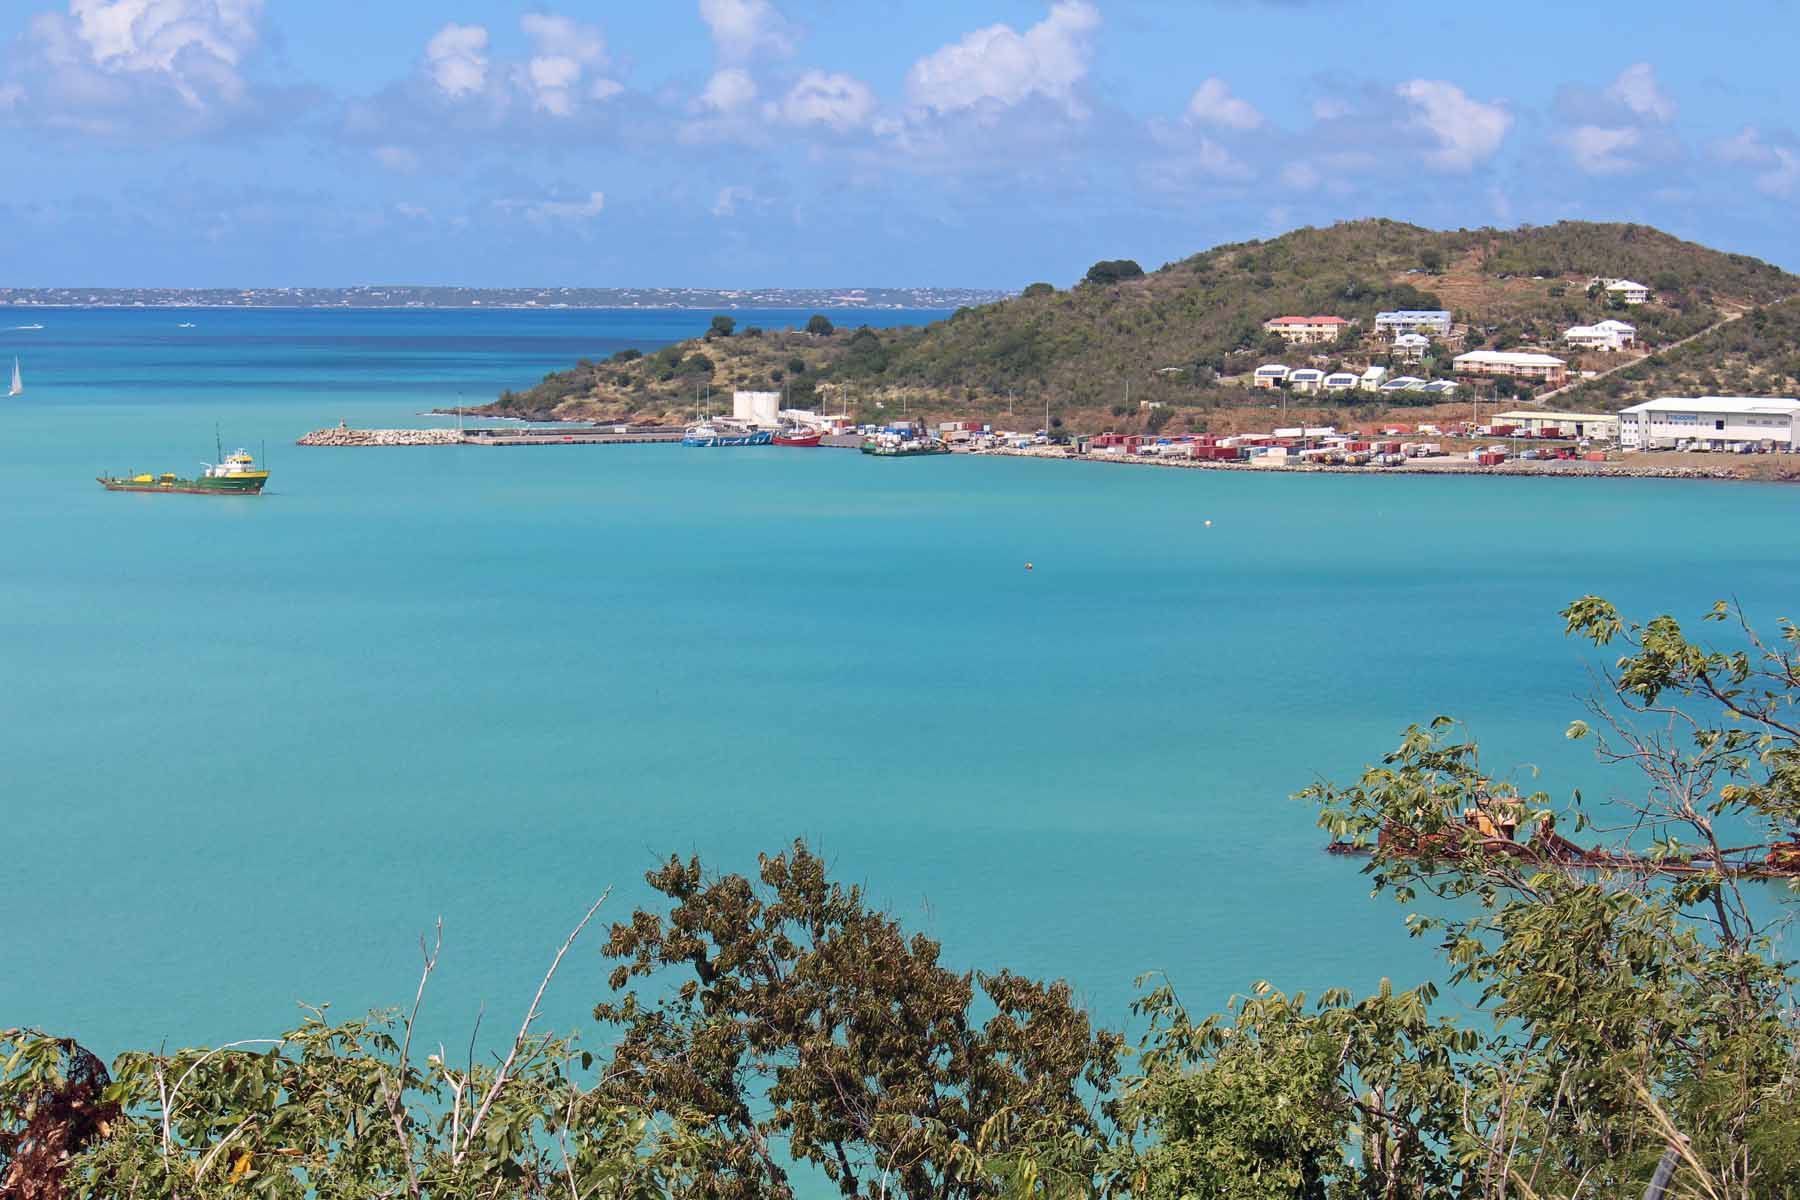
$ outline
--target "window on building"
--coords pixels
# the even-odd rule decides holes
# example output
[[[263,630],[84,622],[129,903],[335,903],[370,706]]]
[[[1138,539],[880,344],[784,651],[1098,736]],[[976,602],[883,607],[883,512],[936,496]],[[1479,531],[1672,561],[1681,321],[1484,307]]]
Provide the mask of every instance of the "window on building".
[[[1722,418],[1714,421],[1715,430],[1723,431],[1725,427],[1725,422]]]

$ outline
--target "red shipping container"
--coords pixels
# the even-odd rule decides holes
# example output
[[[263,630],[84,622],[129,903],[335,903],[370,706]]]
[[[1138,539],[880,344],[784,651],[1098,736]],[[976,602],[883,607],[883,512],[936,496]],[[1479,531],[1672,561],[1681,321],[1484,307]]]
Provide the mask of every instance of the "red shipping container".
[[[1585,460],[1593,462],[1605,462],[1607,457],[1604,451],[1593,451],[1585,454]]]

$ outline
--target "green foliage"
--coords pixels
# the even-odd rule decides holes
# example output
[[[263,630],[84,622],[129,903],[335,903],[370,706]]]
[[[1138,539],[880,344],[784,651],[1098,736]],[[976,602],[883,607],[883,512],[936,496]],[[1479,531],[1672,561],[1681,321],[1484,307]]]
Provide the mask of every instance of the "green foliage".
[[[793,375],[800,375],[805,373],[807,368],[806,361],[802,358],[796,356],[788,359],[786,363],[786,370]]]
[[[1143,277],[1145,273],[1137,262],[1127,259],[1118,260],[1102,260],[1091,266],[1084,277],[1083,283],[1095,286],[1107,286]]]
[[[1579,385],[1572,396],[1607,396],[1618,406],[1659,395],[1734,394],[1792,396],[1800,393],[1800,298],[1754,309],[1685,345],[1651,356],[1600,380]],[[1641,305],[1627,317],[1644,335],[1663,342],[1692,333],[1711,323],[1710,310],[1663,314]]]
[[[806,323],[805,332],[817,336],[831,336],[835,331],[835,326],[824,314],[813,314]]]
[[[1034,298],[1044,296],[1054,295],[1056,291],[1055,285],[1045,282],[1036,282],[1027,286],[1022,293],[1023,298]]]
[[[635,348],[626,348],[615,352],[608,361],[615,363],[629,363],[640,359],[644,356],[641,351]]]
[[[615,926],[603,953],[619,962],[610,980],[619,997],[596,1007],[595,1016],[619,1029],[604,1091],[624,1108],[693,1116],[708,1132],[698,1163],[697,1190],[708,1197],[743,1198],[790,1195],[785,1161],[771,1150],[772,1139],[785,1137],[789,1154],[823,1172],[845,1197],[975,1197],[995,1194],[993,1182],[977,1163],[1010,1147],[1076,1136],[1097,1156],[1102,1128],[1088,1098],[1109,1088],[1117,1068],[1118,1037],[1092,1031],[1065,983],[1040,983],[1007,973],[958,973],[941,966],[939,945],[869,908],[860,889],[831,882],[822,861],[797,842],[788,853],[760,859],[759,880],[706,874],[698,860],[673,859],[646,879],[672,903],[667,916],[644,910]],[[632,981],[669,980],[660,998],[646,1003]],[[976,985],[988,1018],[977,1019]]]
[[[706,335],[707,339],[716,338],[728,338],[732,336],[736,324],[735,319],[728,315],[721,314],[713,317]]]

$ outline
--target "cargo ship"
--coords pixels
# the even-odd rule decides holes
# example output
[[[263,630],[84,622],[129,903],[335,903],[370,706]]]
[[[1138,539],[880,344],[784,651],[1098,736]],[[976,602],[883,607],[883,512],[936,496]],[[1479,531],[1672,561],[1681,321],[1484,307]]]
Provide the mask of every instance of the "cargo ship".
[[[108,491],[214,495],[258,495],[269,479],[269,471],[256,465],[255,459],[245,449],[239,449],[218,464],[203,464],[203,474],[191,479],[181,478],[173,473],[149,474],[134,474],[123,477],[101,476],[96,479]]]

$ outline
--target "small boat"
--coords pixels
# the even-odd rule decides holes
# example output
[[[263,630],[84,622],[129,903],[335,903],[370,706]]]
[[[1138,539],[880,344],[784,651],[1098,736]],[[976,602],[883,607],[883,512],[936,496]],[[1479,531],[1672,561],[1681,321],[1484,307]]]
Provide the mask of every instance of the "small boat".
[[[787,426],[775,434],[772,440],[774,445],[792,447],[818,447],[821,443],[822,435],[820,431],[799,426]]]
[[[19,359],[15,357],[14,369],[9,390],[7,394],[9,398],[20,396],[23,392],[22,377]]]
[[[688,427],[680,443],[685,446],[698,447],[757,446],[771,444],[774,436],[771,431],[751,428],[719,421],[705,422]]]
[[[861,448],[862,454],[880,457],[909,457],[948,454],[952,452],[947,444],[935,437],[905,438],[890,432],[881,432],[867,439]]]
[[[180,478],[174,473],[149,474],[144,472],[123,477],[101,476],[96,479],[107,491],[216,495],[259,495],[269,477],[269,472],[256,464],[254,457],[245,450],[240,449],[217,464],[202,464],[204,473],[193,479]]]
[[[191,329],[196,327],[195,323],[191,322],[180,322],[177,327],[184,329]]]

